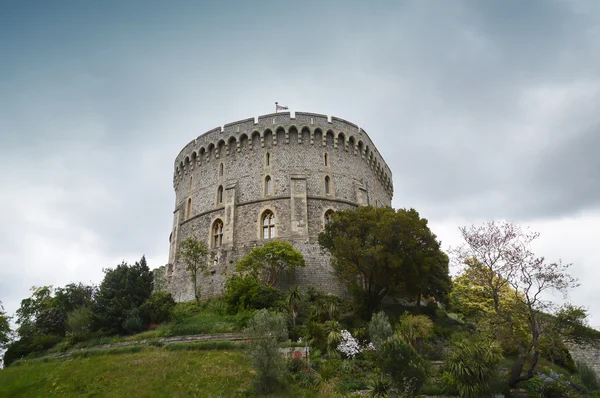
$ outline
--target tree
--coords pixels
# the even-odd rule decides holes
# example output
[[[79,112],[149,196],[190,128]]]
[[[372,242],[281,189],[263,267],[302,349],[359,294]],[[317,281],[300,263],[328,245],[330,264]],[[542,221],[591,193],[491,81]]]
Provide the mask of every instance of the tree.
[[[152,292],[152,274],[148,267],[144,255],[140,261],[131,266],[123,262],[114,269],[109,269],[105,270],[105,276],[99,287],[95,302],[94,311],[97,323],[97,327],[110,330],[114,330],[120,333],[125,331],[123,324],[126,317],[127,313],[133,309],[138,309],[150,296]]]
[[[251,252],[239,261],[236,266],[236,270],[242,272],[246,271],[253,275],[257,276],[261,281],[269,286],[275,285],[282,275],[286,274],[291,275],[297,268],[306,266],[305,260],[302,254],[294,248],[292,244],[286,241],[280,240],[268,241],[262,246],[253,248]]]
[[[36,326],[36,320],[45,311],[51,308],[53,286],[46,286],[38,287],[34,286],[30,289],[32,293],[31,297],[22,300],[19,308],[16,312],[17,317],[16,321],[19,326],[17,330],[19,336],[29,338],[38,333],[38,330]]]
[[[521,229],[518,225],[508,222],[491,222],[478,226],[464,227],[460,228],[465,244],[453,250],[457,263],[467,264],[476,281],[483,289],[484,294],[490,297],[493,307],[492,324],[499,327],[502,325],[517,347],[518,355],[512,366],[509,382],[509,387],[514,387],[520,382],[532,378],[540,356],[540,338],[550,330],[545,312],[550,312],[553,308],[552,303],[544,299],[544,293],[552,291],[565,293],[578,285],[575,279],[569,275],[567,271],[571,264],[549,263],[542,257],[536,257],[531,248],[531,244],[540,234]],[[512,292],[512,301],[505,305],[502,298],[508,290]],[[518,325],[524,325],[526,330],[520,330]],[[526,361],[529,367],[523,372]],[[524,321],[518,322],[519,317]]]
[[[319,244],[332,255],[332,266],[337,277],[344,284],[358,303],[364,306],[366,316],[370,317],[384,299],[390,295],[410,297],[420,306],[421,297],[433,297],[439,301],[444,301],[450,289],[451,282],[448,272],[448,258],[440,249],[440,244],[427,225],[428,221],[420,217],[417,211],[401,209],[397,211],[389,207],[383,208],[364,206],[354,210],[339,211],[325,227],[324,231],[319,235]]]
[[[12,331],[11,330],[9,320],[10,322],[10,317],[5,313],[4,308],[1,301],[0,304],[0,349],[4,349],[11,339],[12,335]]]
[[[286,298],[286,302],[288,305],[292,319],[292,325],[296,327],[296,318],[298,314],[298,308],[303,296],[298,286],[296,286],[289,289],[288,294]]]
[[[198,285],[198,274],[206,271],[208,251],[206,244],[193,238],[188,238],[182,242],[177,253],[177,259],[185,264],[186,270],[190,272],[190,276],[194,289],[194,293],[196,301],[200,301],[200,288]]]
[[[251,354],[254,368],[257,374],[256,386],[259,392],[270,392],[275,389],[285,371],[285,360],[279,350],[279,343],[285,341],[288,337],[288,333],[285,320],[282,315],[271,313],[265,309],[257,311],[244,330],[244,334],[249,341],[247,346]]]

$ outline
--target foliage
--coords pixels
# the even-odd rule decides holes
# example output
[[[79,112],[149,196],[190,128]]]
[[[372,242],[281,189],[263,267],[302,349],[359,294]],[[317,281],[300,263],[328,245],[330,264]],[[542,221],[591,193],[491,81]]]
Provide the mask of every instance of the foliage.
[[[376,349],[380,349],[383,344],[388,338],[392,336],[393,330],[388,318],[386,314],[382,311],[374,313],[371,320],[369,324],[369,336],[372,343]]]
[[[144,326],[142,318],[138,309],[134,308],[125,313],[125,316],[122,327],[128,334],[132,334],[137,333],[143,330]]]
[[[52,307],[60,309],[65,314],[71,312],[80,307],[91,307],[96,293],[96,289],[94,286],[84,285],[81,283],[70,283],[64,287],[60,287],[55,289],[52,301]]]
[[[399,322],[396,328],[396,333],[414,348],[419,349],[422,341],[431,335],[434,325],[430,318],[424,315],[412,315],[406,311],[400,318]]]
[[[362,350],[358,341],[346,330],[341,330],[340,334],[341,336],[339,344],[337,350],[346,357],[352,359],[358,355]]]
[[[0,349],[5,348],[8,343],[11,339],[12,333],[9,322],[10,318],[5,312],[1,301],[0,303]]]
[[[38,334],[51,334],[59,336],[63,336],[65,333],[65,329],[66,313],[57,308],[52,307],[44,310],[39,313],[35,320],[35,326]]]
[[[81,307],[72,311],[68,314],[66,322],[67,338],[72,344],[86,340],[90,335],[92,323],[92,313],[90,309],[86,307]]]
[[[124,323],[128,311],[139,308],[150,296],[152,292],[152,275],[146,263],[145,257],[142,257],[140,261],[131,266],[124,262],[113,269],[107,269],[103,280],[99,287],[95,302],[94,311],[97,327],[109,330],[114,330],[118,332],[125,332]]]
[[[253,248],[251,252],[239,261],[236,266],[236,271],[247,272],[256,277],[263,283],[269,286],[274,286],[283,274],[291,275],[297,268],[306,266],[305,260],[302,254],[289,242],[281,240],[267,241],[263,246]]]
[[[567,273],[570,264],[549,263],[542,257],[536,257],[531,248],[532,243],[540,234],[529,232],[510,222],[492,222],[477,226],[459,228],[465,242],[461,247],[454,249],[455,258],[458,263],[466,264],[467,268],[474,277],[472,281],[476,284],[483,294],[491,300],[493,310],[484,319],[489,333],[495,334],[502,340],[506,352],[509,345],[513,345],[517,358],[513,363],[508,385],[513,388],[520,382],[534,377],[534,370],[540,358],[540,338],[550,331],[558,331],[557,324],[544,314],[552,310],[552,304],[544,299],[546,293],[553,291],[565,294],[571,288],[578,286],[575,279]],[[506,292],[512,292],[510,302],[502,302]],[[581,319],[573,318],[577,323],[581,323]],[[526,363],[528,368],[523,372]]]
[[[579,361],[576,365],[578,375],[581,382],[589,391],[600,391],[600,379],[594,369],[588,365]]]
[[[281,291],[273,287],[261,283],[257,277],[253,275],[242,276],[234,275],[227,279],[225,286],[225,291],[224,298],[230,310],[234,312],[236,311],[252,309],[263,309],[275,307],[282,302],[283,298]]]
[[[312,321],[307,322],[305,329],[304,337],[311,347],[318,350],[323,351],[327,349],[327,333],[323,324]]]
[[[461,338],[454,341],[450,352],[446,359],[446,364],[448,371],[450,383],[457,389],[461,397],[474,398],[489,395],[491,391],[490,382],[497,372],[499,363],[502,358],[501,349],[499,345],[494,341],[487,340],[473,336]]]
[[[397,336],[393,337],[385,341],[379,351],[377,360],[379,368],[384,372],[390,375],[398,387],[402,388],[409,382],[414,391],[418,391],[426,380],[430,372],[430,367],[428,362],[421,358],[411,345],[405,342]]]
[[[285,362],[283,357],[279,351],[279,343],[287,339],[287,328],[285,319],[282,315],[271,313],[268,310],[265,309],[257,311],[244,330],[244,334],[249,341],[248,346],[251,355],[253,367],[257,374],[256,385],[256,389],[260,392],[270,392],[277,388],[281,383],[285,370]]]
[[[368,387],[368,396],[372,398],[386,398],[397,395],[398,391],[392,379],[388,375],[379,373],[374,376],[369,382]]]
[[[215,350],[235,350],[243,347],[238,343],[229,341],[209,341],[207,342],[185,343],[170,343],[165,345],[164,348],[170,351],[192,351]]]
[[[332,264],[335,274],[353,296],[357,303],[362,306],[367,318],[378,308],[383,300],[390,295],[402,295],[412,298],[419,304],[422,296],[433,297],[440,301],[444,300],[450,288],[451,281],[448,275],[448,258],[442,251],[435,235],[429,230],[426,219],[420,217],[414,209],[396,211],[390,207],[380,208],[362,206],[355,210],[338,211],[331,222],[327,223],[324,230],[319,236],[319,244],[332,255]]]
[[[171,313],[176,304],[170,293],[155,291],[148,300],[147,300],[141,305],[140,310],[143,320],[146,325],[151,324],[159,324],[167,321],[171,318]]]
[[[560,336],[547,333],[540,337],[539,344],[540,353],[541,357],[548,359],[553,363],[562,367],[572,372],[576,372],[577,370],[575,363],[567,347],[560,338]]]
[[[31,297],[22,300],[19,308],[16,312],[17,317],[16,321],[19,326],[17,330],[20,337],[31,337],[38,332],[35,323],[36,319],[40,316],[42,312],[50,308],[52,303],[52,286],[46,286],[38,287],[34,286],[29,290],[33,291]]]
[[[171,312],[171,319],[176,323],[180,323],[193,316],[198,314],[202,310],[197,302],[178,302],[173,308]]]
[[[292,325],[295,326],[296,324],[296,318],[298,314],[298,309],[303,297],[302,293],[297,285],[289,289],[288,294],[286,298],[286,302],[288,306],[290,313],[292,317]]]
[[[193,238],[189,238],[181,242],[176,255],[177,261],[180,261],[184,263],[188,272],[190,272],[190,277],[193,287],[196,301],[200,301],[200,288],[198,285],[198,275],[206,271],[207,263],[208,249],[205,242],[197,240]]]

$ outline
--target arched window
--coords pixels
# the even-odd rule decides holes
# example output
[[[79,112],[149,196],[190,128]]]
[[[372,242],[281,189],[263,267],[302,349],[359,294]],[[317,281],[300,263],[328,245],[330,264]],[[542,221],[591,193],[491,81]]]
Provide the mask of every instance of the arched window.
[[[330,222],[334,213],[335,212],[331,209],[330,209],[326,211],[324,217],[324,224],[326,224]]]
[[[212,244],[213,248],[216,248],[221,247],[222,243],[223,235],[223,222],[219,219],[218,219],[213,223],[212,234],[213,235]]]
[[[217,195],[217,204],[222,204],[223,202],[223,186],[219,186],[218,188]]]
[[[188,198],[186,209],[186,219],[190,218],[191,214],[192,206],[192,202],[191,198]]]
[[[265,164],[266,166],[270,166],[270,154],[268,151],[265,156]]]
[[[272,181],[270,176],[266,176],[265,179],[265,186],[264,184],[265,190],[265,195],[271,195],[272,193]]]
[[[262,223],[263,239],[271,239],[275,237],[275,218],[273,212],[268,210],[263,213],[262,219]]]
[[[327,166],[328,166],[328,155],[326,152],[324,155],[324,165]]]
[[[324,181],[325,187],[325,194],[328,195],[331,193],[331,189],[330,185],[331,185],[329,176],[326,176]]]
[[[223,176],[223,163],[220,163],[219,170],[219,176]]]

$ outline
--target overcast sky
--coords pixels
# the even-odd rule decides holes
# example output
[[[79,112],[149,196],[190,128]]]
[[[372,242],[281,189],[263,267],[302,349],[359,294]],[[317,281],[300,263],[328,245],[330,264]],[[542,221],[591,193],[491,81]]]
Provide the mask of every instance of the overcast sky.
[[[145,1],[7,1],[0,3],[0,300],[11,314],[34,285],[61,286],[74,281],[100,283],[103,268],[114,267],[123,260],[134,262],[145,254],[152,269],[166,263],[175,197],[172,186],[173,161],[183,146],[199,134],[229,122],[273,112],[275,100],[295,111],[323,113],[351,120],[367,131],[393,172],[395,207],[413,207],[426,217],[445,248],[460,243],[457,227],[492,220],[508,219],[541,232],[535,249],[552,261],[573,262],[572,272],[583,284],[570,295],[573,302],[588,307],[593,325],[600,328],[600,243],[600,101],[600,4],[597,0],[461,1],[259,1],[219,2]]]

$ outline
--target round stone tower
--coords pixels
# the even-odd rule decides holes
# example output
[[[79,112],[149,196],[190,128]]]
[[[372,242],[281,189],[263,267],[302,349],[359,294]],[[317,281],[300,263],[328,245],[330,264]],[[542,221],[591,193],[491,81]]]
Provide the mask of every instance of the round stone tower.
[[[169,260],[166,269],[167,291],[171,292],[177,301],[193,300],[194,295],[189,274],[175,258],[180,242],[191,236],[206,243],[211,251],[208,273],[199,278],[202,298],[222,294],[225,280],[234,270],[235,262],[255,247],[270,239],[284,239],[289,241],[305,256],[307,267],[296,272],[292,280],[284,280],[280,285],[313,285],[318,289],[334,293],[342,293],[341,287],[332,276],[328,256],[320,250],[317,239],[330,214],[338,210],[352,209],[362,205],[391,206],[393,191],[391,172],[365,131],[349,121],[324,115],[296,112],[293,118],[289,113],[276,113],[243,120],[210,130],[187,144],[176,158],[173,182],[176,196]]]

